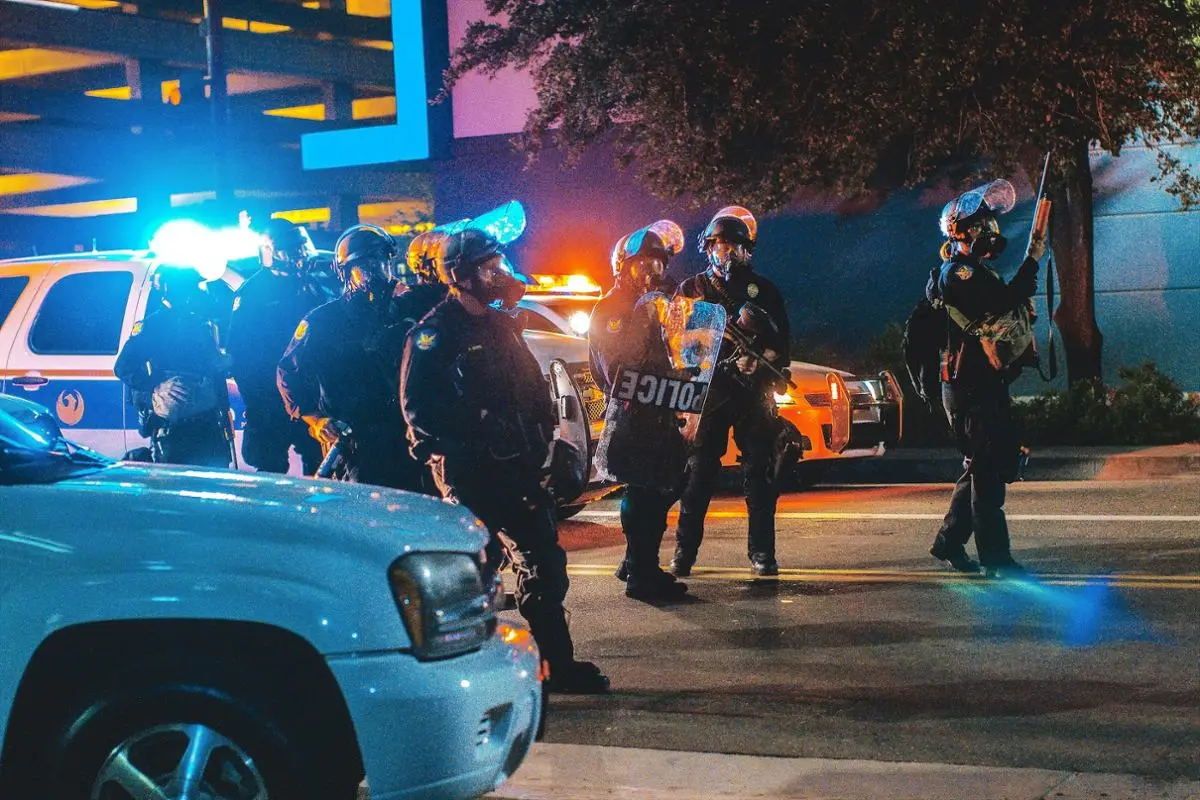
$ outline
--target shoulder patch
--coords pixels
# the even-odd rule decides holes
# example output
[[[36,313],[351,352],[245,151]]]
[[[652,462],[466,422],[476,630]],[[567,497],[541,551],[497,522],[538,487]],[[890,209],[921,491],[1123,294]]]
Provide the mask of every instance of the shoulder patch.
[[[748,297],[752,299],[756,298],[759,294],[760,290],[757,284],[753,283],[749,283],[746,290]]]
[[[974,270],[969,266],[965,264],[961,264],[953,273],[961,280],[968,280],[974,275]]]
[[[296,341],[302,341],[306,336],[309,328],[308,319],[302,319],[298,325],[294,333],[293,338]]]
[[[242,297],[240,295],[235,297],[233,302],[232,311],[236,311],[239,309]]]
[[[143,320],[138,320],[133,324],[131,332],[131,336],[136,336],[140,334],[143,328]]]
[[[430,350],[437,345],[438,334],[433,328],[424,328],[415,332],[414,337],[415,346],[420,350],[425,351]]]
[[[618,317],[611,317],[607,322],[607,330],[611,333],[616,333],[620,331],[622,326],[622,320]]]

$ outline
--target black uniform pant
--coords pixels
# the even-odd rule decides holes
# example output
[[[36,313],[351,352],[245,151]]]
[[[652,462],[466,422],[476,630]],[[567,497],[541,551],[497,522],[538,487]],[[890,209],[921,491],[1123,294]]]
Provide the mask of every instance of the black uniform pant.
[[[643,578],[650,578],[660,570],[660,546],[667,527],[668,512],[675,500],[675,495],[658,489],[639,486],[627,486],[620,507],[620,517],[623,533],[626,539],[626,561],[630,578],[636,581]]]
[[[277,408],[255,408],[248,405],[242,443],[242,455],[244,462],[262,472],[285,474],[289,468],[289,448],[294,448],[301,459],[303,474],[310,476],[314,475],[321,462],[322,454],[320,444],[310,436],[306,424],[289,418],[281,405]]]
[[[334,476],[340,480],[381,486],[419,493],[434,494],[427,468],[410,455],[405,426],[397,424],[378,426],[352,426],[350,440],[340,449],[341,459],[334,469]]]
[[[491,534],[486,550],[489,569],[484,578],[490,580],[501,562],[503,551],[507,551],[517,578],[516,602],[519,611],[529,624],[543,658],[550,663],[552,675],[556,667],[564,668],[574,661],[574,652],[563,605],[569,585],[566,554],[558,540],[554,499],[536,484],[536,476],[520,476],[509,463],[481,461],[449,463],[441,456],[432,456],[430,464],[434,478],[444,497],[462,505],[481,519]]]
[[[973,532],[980,563],[984,566],[1003,566],[1011,561],[1009,533],[1004,508],[1006,484],[1016,478],[1019,445],[1012,419],[1010,398],[1007,385],[997,382],[983,385],[943,384],[943,403],[964,460],[964,472],[955,485],[949,509],[939,532],[937,543],[950,553],[965,552],[965,547]]]
[[[200,416],[183,420],[157,429],[152,433],[152,448],[153,460],[157,463],[179,464],[221,468],[227,468],[231,465],[230,445],[219,416],[215,413],[207,413]]]
[[[703,538],[705,516],[716,489],[721,459],[727,450],[730,428],[742,457],[743,490],[748,513],[748,555],[751,560],[775,560],[775,514],[779,493],[775,465],[775,443],[778,432],[777,410],[772,397],[764,393],[741,393],[712,408],[706,407],[698,429],[696,441],[688,462],[684,487],[680,500],[680,512],[677,530],[677,556],[694,562]]]

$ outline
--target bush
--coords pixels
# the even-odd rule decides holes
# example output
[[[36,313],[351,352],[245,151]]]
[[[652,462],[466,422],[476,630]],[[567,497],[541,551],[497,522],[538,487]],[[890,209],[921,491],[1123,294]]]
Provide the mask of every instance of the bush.
[[[1151,361],[1138,366],[1120,368],[1119,375],[1125,384],[1111,389],[1098,380],[1076,382],[1064,391],[1049,391],[1013,408],[1029,445],[1152,445],[1181,443],[1200,439],[1200,408],[1186,397],[1179,387]]]

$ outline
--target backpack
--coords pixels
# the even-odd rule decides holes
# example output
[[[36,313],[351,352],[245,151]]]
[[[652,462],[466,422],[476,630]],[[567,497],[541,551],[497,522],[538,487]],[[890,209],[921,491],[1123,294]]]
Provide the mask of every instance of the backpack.
[[[941,350],[946,346],[948,318],[945,308],[940,301],[935,304],[923,298],[915,306],[905,322],[902,344],[902,354],[909,379],[918,396],[929,408],[941,403],[940,374]]]

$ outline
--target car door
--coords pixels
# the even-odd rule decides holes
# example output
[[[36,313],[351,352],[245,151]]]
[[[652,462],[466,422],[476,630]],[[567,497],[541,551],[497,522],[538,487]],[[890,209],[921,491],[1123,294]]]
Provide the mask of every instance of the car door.
[[[15,331],[8,358],[6,383],[19,388],[23,397],[46,406],[57,415],[66,437],[118,459],[126,451],[125,430],[132,414],[125,401],[124,388],[112,372],[116,356],[132,328],[138,296],[146,275],[146,264],[132,260],[67,260],[52,265],[33,297],[30,308]]]
[[[19,263],[4,264],[0,269],[0,392],[25,394],[13,380],[17,376],[8,374],[9,354],[23,321],[30,311],[35,296],[48,266],[41,262]]]

